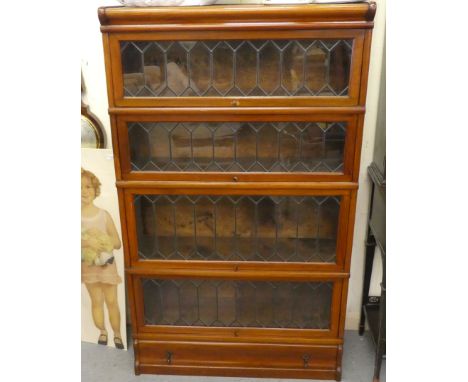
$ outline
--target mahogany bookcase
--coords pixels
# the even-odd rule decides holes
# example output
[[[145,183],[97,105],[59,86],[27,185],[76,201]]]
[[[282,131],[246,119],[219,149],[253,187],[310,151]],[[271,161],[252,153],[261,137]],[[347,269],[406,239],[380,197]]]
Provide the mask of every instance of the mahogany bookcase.
[[[136,374],[144,373],[328,379],[340,380],[344,329],[370,50],[375,2],[333,5],[166,7],[143,8],[107,7],[98,9],[104,46],[110,118],[125,256],[125,274],[131,314]]]

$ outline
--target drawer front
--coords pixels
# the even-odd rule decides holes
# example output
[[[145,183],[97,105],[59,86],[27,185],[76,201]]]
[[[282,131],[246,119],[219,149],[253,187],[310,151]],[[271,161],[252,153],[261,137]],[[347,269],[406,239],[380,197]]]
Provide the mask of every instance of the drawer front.
[[[284,369],[309,371],[313,370],[332,371],[336,370],[338,346],[294,346],[254,344],[226,344],[152,341],[138,341],[138,348],[137,353],[140,366],[162,366],[166,368],[163,373],[171,374],[171,368],[175,372],[178,367],[203,368],[231,368],[243,371],[244,375],[248,375],[250,369],[262,369],[279,370]]]
[[[133,180],[221,180],[232,181],[235,176],[236,181],[263,180],[267,181],[294,180],[321,181],[326,180],[351,181],[356,147],[357,117],[352,115],[283,116],[265,115],[246,115],[237,118],[231,114],[200,113],[181,116],[181,112],[174,112],[173,116],[119,116],[117,122],[121,156],[122,179]]]
[[[200,269],[215,269],[236,267],[244,270],[267,269],[304,270],[311,269],[336,270],[344,265],[346,232],[351,197],[345,192],[327,190],[318,195],[311,191],[302,195],[292,195],[290,190],[277,195],[270,191],[267,195],[246,191],[240,196],[227,189],[224,194],[217,194],[215,190],[197,189],[182,193],[165,190],[148,189],[139,191],[126,191],[127,215],[130,238],[131,264],[149,267],[160,266]]]
[[[263,31],[214,33],[201,31],[170,33],[112,34],[110,37],[115,106],[267,106],[282,105],[292,100],[297,106],[338,105],[356,105],[359,91],[364,34],[362,30],[301,30],[297,31]]]

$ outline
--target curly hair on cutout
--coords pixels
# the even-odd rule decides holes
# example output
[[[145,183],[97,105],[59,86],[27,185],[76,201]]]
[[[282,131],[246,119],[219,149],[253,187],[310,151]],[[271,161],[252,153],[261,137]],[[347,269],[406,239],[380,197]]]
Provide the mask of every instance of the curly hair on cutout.
[[[87,177],[89,178],[91,183],[94,188],[95,192],[95,196],[98,197],[100,194],[100,189],[101,183],[94,173],[91,172],[82,168],[81,169],[81,177]]]

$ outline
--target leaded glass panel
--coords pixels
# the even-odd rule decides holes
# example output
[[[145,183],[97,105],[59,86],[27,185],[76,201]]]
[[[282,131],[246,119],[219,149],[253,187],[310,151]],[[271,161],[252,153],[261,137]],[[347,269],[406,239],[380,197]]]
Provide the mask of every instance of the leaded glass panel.
[[[156,122],[128,122],[131,167],[133,171],[170,171],[187,172],[192,171],[217,172],[343,172],[347,122],[190,122],[178,123]]]
[[[143,278],[142,282],[144,305],[144,319],[146,325],[163,325],[217,327],[295,328],[300,329],[330,329],[330,317],[333,286],[331,282],[242,281],[232,280],[192,279],[172,280],[149,278]]]
[[[129,41],[120,42],[124,92],[126,97],[200,97],[213,96],[217,97],[232,96],[240,97],[253,96],[347,96],[348,92],[352,47],[352,40],[306,39],[302,40],[240,40],[218,41]]]
[[[336,245],[340,204],[340,197],[292,196],[236,196],[178,195],[135,195],[134,200],[139,257],[143,259],[188,260],[284,262],[311,262],[332,263],[336,262]]]

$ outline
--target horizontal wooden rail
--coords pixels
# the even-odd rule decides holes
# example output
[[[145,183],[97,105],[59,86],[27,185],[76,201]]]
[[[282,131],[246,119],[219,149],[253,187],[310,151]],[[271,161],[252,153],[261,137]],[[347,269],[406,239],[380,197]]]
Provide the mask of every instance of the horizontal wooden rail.
[[[358,183],[350,182],[259,182],[207,182],[161,181],[117,181],[115,185],[119,188],[148,189],[165,189],[169,190],[188,189],[206,190],[208,192],[216,190],[228,190],[235,192],[239,190],[243,191],[250,191],[259,190],[263,193],[270,191],[276,191],[281,190],[288,191],[292,191],[292,194],[297,194],[298,191],[304,191],[323,190],[332,192],[335,190],[354,190],[358,188]]]
[[[183,12],[177,7],[150,7],[146,8],[132,7],[103,7],[98,9],[98,16],[102,26],[121,25],[148,25],[188,23],[205,24],[227,22],[243,23],[256,22],[310,22],[321,23],[328,22],[336,27],[341,22],[371,23],[374,19],[376,8],[375,1],[350,4],[314,4],[285,6],[281,5],[224,5],[201,7],[186,7]]]
[[[340,272],[310,271],[306,272],[300,271],[282,271],[250,270],[229,271],[225,270],[205,270],[190,268],[158,268],[148,269],[148,267],[141,267],[135,266],[124,269],[127,274],[152,277],[171,278],[191,278],[189,277],[201,278],[243,280],[270,280],[313,281],[331,281],[339,279],[349,279],[350,272]]]
[[[219,115],[226,114],[230,116],[240,116],[270,115],[272,120],[278,116],[285,115],[289,116],[294,115],[309,115],[332,114],[336,115],[355,114],[365,114],[365,106],[353,106],[351,107],[236,107],[232,108],[222,107],[186,107],[182,108],[166,107],[162,108],[150,107],[109,107],[108,112],[112,115],[147,115],[170,116],[176,115],[187,116],[194,115],[200,117],[200,115]]]

